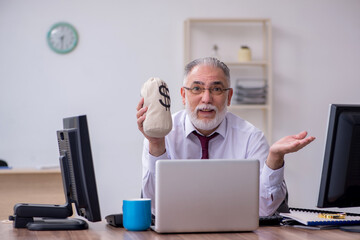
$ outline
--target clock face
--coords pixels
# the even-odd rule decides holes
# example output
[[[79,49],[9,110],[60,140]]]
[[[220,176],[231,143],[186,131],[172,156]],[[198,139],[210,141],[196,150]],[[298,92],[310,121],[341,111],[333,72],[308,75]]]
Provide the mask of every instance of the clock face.
[[[76,46],[78,42],[78,35],[76,29],[71,25],[67,23],[57,23],[51,27],[47,35],[47,40],[50,47],[55,52],[63,54],[71,52]]]

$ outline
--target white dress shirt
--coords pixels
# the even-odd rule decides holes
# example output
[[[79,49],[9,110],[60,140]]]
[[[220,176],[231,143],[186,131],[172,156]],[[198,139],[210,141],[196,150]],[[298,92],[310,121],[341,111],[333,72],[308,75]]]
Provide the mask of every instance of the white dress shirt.
[[[219,135],[209,141],[209,158],[214,159],[258,159],[260,162],[260,185],[259,216],[265,216],[273,214],[277,209],[284,199],[286,194],[286,186],[284,180],[284,167],[276,170],[270,169],[265,163],[268,155],[269,147],[263,133],[248,122],[233,114],[228,112],[225,118],[216,130]],[[143,173],[142,188],[143,196],[152,200],[152,211],[154,214],[155,198],[155,164],[158,159],[201,159],[202,150],[200,142],[197,136],[192,133],[195,129],[191,122],[185,110],[173,114],[173,127],[171,131],[165,138],[166,153],[158,157],[152,156],[149,152],[149,142],[145,137],[144,144],[142,161],[143,165]]]

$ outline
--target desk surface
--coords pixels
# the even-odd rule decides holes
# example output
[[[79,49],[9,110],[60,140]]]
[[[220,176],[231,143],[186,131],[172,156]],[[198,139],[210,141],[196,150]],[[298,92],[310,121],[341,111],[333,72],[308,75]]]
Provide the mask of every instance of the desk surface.
[[[255,232],[232,233],[215,233],[175,234],[159,234],[152,231],[151,230],[139,232],[134,232],[128,231],[122,228],[115,228],[108,225],[104,222],[93,223],[89,223],[89,230],[69,231],[30,231],[26,229],[14,229],[12,223],[4,222],[0,222],[0,239],[13,240],[23,239],[30,240],[41,240],[43,239],[50,240],[54,239],[59,240],[65,239],[80,240],[92,239],[90,240],[100,240],[139,239],[153,239],[157,240],[166,239],[171,239],[184,240],[189,239],[193,240],[202,239],[215,240],[219,239],[268,240],[281,240],[285,239],[298,240],[339,240],[337,239],[348,240],[360,239],[360,233],[356,233],[344,232],[340,230],[312,230],[281,226],[273,227],[259,227]]]

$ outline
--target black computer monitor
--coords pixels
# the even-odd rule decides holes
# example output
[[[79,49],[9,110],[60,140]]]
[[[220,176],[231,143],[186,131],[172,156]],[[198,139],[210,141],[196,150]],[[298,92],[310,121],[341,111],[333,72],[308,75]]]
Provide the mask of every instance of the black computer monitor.
[[[92,222],[101,221],[101,217],[98,197],[94,170],[90,142],[87,120],[86,115],[63,119],[63,130],[57,131],[57,135],[59,150],[59,158],[66,202],[64,205],[34,204],[16,204],[14,207],[14,215],[9,218],[14,221],[14,228],[27,228],[31,230],[73,230],[88,229],[88,223],[82,219],[74,218],[67,218],[73,215],[73,204],[78,214],[83,217]]]
[[[321,208],[332,207],[337,207],[341,208],[348,207],[360,207],[360,105],[350,105],[330,104],[328,128],[321,180],[317,207]]]

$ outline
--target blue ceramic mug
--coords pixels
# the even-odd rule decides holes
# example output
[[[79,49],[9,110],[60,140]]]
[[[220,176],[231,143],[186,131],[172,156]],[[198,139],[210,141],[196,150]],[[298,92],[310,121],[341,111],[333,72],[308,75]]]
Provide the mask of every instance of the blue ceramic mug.
[[[123,225],[127,230],[134,231],[142,231],[146,230],[150,227],[151,223],[151,199],[143,198],[141,199],[135,199],[123,200]]]

